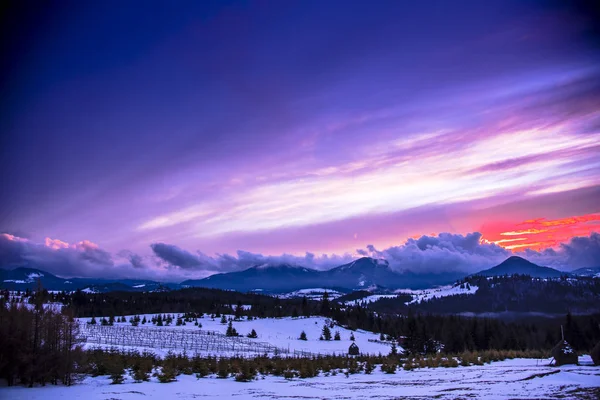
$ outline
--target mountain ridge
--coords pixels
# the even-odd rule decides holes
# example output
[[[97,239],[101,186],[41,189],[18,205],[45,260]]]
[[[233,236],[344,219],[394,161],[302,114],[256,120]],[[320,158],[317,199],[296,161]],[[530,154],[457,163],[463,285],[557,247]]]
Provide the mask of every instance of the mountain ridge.
[[[410,271],[398,271],[391,268],[387,260],[368,257],[362,257],[345,264],[326,270],[318,270],[302,266],[287,264],[259,264],[240,271],[214,274],[202,279],[191,279],[178,283],[169,283],[140,279],[61,278],[40,269],[25,267],[18,267],[12,270],[0,269],[0,288],[12,290],[35,289],[38,279],[47,290],[61,290],[70,291],[87,289],[99,292],[118,290],[125,291],[141,291],[170,290],[188,287],[202,287],[245,292],[260,291],[271,293],[283,293],[317,287],[353,290],[364,290],[370,288],[377,288],[381,291],[397,289],[424,289],[453,283],[460,279],[474,275],[491,276],[521,274],[539,278],[556,278],[569,274],[547,267],[543,267],[513,255],[494,267],[471,274],[449,271],[421,273]],[[596,269],[582,270],[582,275]]]

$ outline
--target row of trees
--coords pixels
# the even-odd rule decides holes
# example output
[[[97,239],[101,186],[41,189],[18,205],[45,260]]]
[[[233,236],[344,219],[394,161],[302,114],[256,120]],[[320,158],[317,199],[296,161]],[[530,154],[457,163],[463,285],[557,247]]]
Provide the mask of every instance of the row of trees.
[[[221,379],[233,378],[237,381],[249,381],[255,379],[258,374],[280,376],[287,379],[298,378],[310,378],[319,375],[356,374],[361,373],[370,374],[377,367],[391,375],[401,368],[405,369],[467,366],[476,365],[517,357],[538,358],[547,357],[547,353],[537,352],[495,351],[479,352],[469,352],[453,355],[438,354],[426,357],[418,356],[404,357],[393,352],[386,355],[324,356],[283,358],[262,356],[251,358],[205,356],[168,353],[164,359],[147,352],[108,350],[95,349],[86,352],[83,372],[96,376],[107,375],[111,377],[113,383],[117,384],[122,383],[127,372],[131,375],[135,382],[148,381],[154,375],[162,384],[174,381],[178,375],[194,375],[199,379],[212,374]]]
[[[30,386],[61,383],[68,386],[72,384],[76,365],[81,358],[82,352],[79,346],[78,325],[74,320],[72,314],[67,313],[61,313],[50,308],[46,310],[41,303],[37,303],[35,307],[13,304],[7,307],[6,304],[0,304],[0,379],[5,379],[9,385],[22,384]]]

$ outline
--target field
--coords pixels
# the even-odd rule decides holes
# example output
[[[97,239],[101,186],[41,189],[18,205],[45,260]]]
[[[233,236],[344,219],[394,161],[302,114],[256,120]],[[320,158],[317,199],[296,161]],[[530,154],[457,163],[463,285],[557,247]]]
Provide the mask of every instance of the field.
[[[92,400],[101,399],[204,399],[233,398],[241,400],[252,399],[419,399],[431,398],[442,399],[473,398],[498,399],[597,399],[600,394],[600,368],[591,366],[589,356],[580,357],[580,366],[548,367],[549,360],[514,359],[478,366],[450,368],[420,369],[409,371],[400,370],[393,374],[384,374],[378,369],[369,375],[363,373],[347,377],[342,373],[332,376],[319,376],[315,378],[286,380],[278,377],[269,376],[246,383],[239,383],[230,379],[218,379],[213,376],[197,379],[193,376],[179,375],[176,382],[160,384],[153,377],[151,382],[134,383],[129,376],[122,385],[111,385],[108,377],[85,378],[81,383],[71,387],[52,386],[35,388],[13,387],[0,389],[0,397],[15,400],[50,400],[63,398]]]
[[[332,322],[323,317],[297,318],[275,318],[234,321],[233,326],[242,337],[234,338],[224,336],[228,325],[220,323],[220,318],[211,319],[208,315],[198,319],[202,329],[189,322],[184,326],[175,326],[175,321],[169,326],[155,327],[151,322],[134,327],[129,323],[117,323],[113,326],[93,326],[87,325],[89,318],[80,319],[82,331],[87,348],[98,346],[107,347],[136,348],[150,350],[162,356],[168,351],[181,352],[185,350],[188,354],[225,355],[235,355],[250,356],[275,353],[283,355],[336,354],[346,354],[351,343],[350,336],[354,334],[355,342],[363,354],[389,354],[390,344],[378,342],[379,335],[361,330],[353,331],[337,326],[331,328],[332,337],[339,330],[341,340],[319,340],[323,326]],[[250,339],[245,337],[253,329],[257,332],[258,338]],[[303,330],[306,334],[307,341],[297,340]],[[147,313],[146,318],[150,319],[153,315]]]

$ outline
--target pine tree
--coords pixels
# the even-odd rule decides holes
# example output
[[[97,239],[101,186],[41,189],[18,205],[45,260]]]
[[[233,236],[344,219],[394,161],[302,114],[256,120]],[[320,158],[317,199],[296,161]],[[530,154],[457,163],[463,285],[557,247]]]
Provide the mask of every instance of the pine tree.
[[[328,291],[325,291],[322,298],[321,309],[321,315],[326,316],[328,316],[330,311],[330,307],[329,296],[327,292]]]
[[[326,339],[327,341],[331,340],[331,333],[330,328],[326,325],[325,324],[322,330],[322,337],[323,337],[325,341]]]
[[[235,328],[233,328],[232,323],[230,320],[226,331],[226,336],[230,337],[234,337],[238,336],[238,334]]]
[[[339,331],[336,331],[334,335],[334,340],[338,341],[341,340],[341,336]]]
[[[396,356],[397,354],[397,347],[395,342],[393,341],[392,340],[390,352],[390,356]]]
[[[252,329],[250,333],[246,336],[249,338],[256,338],[258,337],[256,332],[255,329]]]
[[[222,324],[227,324],[227,320],[225,315],[222,315],[220,322]]]
[[[355,337],[353,333],[351,333],[350,338],[351,341],[355,341]]]
[[[299,337],[299,340],[303,340],[305,341],[307,340],[307,336],[305,332],[306,331],[302,331]]]

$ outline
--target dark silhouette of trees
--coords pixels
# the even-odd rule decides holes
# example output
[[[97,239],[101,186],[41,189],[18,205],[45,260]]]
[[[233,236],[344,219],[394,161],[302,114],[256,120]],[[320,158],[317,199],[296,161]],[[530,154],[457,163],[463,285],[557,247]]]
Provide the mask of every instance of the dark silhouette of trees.
[[[82,354],[78,337],[78,324],[67,310],[64,314],[49,308],[45,308],[39,298],[33,309],[24,304],[12,304],[8,306],[0,301],[0,379],[5,379],[8,385],[22,384],[27,386],[51,384],[57,384],[72,385],[75,367],[80,360]]]

